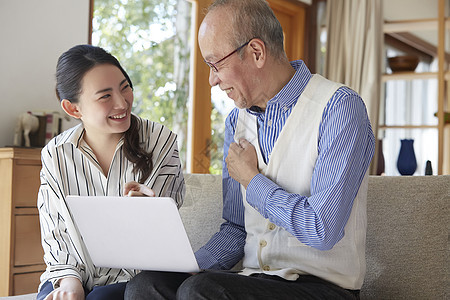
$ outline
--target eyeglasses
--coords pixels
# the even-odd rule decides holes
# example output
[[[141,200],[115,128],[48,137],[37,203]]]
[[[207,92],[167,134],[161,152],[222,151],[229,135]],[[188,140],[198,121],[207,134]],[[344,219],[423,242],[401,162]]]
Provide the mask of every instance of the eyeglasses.
[[[215,62],[216,63],[209,62],[205,60],[204,60],[207,65],[214,71],[212,72],[218,72],[217,64],[218,64],[226,59],[232,55],[237,52],[248,44],[249,44],[250,41],[247,42],[236,49],[221,59]]]

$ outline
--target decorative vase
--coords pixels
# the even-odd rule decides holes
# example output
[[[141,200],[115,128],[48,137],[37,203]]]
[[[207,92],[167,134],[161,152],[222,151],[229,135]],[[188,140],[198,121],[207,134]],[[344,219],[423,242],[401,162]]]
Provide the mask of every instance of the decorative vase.
[[[427,160],[426,162],[425,175],[433,175],[432,165],[430,160]]]
[[[401,146],[397,162],[397,168],[400,174],[403,175],[413,175],[415,172],[417,167],[417,163],[414,150],[414,140],[412,139],[402,139],[401,142]]]

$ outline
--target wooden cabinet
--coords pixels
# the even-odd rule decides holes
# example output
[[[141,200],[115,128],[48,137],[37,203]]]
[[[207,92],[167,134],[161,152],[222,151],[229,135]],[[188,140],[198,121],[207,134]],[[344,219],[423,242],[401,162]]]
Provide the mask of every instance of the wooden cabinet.
[[[0,148],[0,276],[0,296],[17,295],[36,292],[39,284],[39,278],[45,269],[43,258],[43,252],[40,239],[40,229],[38,211],[36,205],[40,182],[39,173],[41,168],[40,149],[30,148]]]

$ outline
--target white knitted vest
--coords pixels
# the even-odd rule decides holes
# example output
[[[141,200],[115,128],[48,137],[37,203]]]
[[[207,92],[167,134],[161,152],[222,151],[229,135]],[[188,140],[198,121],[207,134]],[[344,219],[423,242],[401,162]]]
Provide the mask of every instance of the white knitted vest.
[[[245,209],[245,223],[247,235],[243,265],[245,275],[257,272],[262,272],[273,275],[277,275],[289,280],[296,280],[299,274],[311,274],[327,280],[347,289],[361,289],[365,273],[366,198],[368,178],[366,174],[358,193],[354,201],[351,214],[345,228],[345,235],[331,250],[323,251],[313,248],[302,243],[284,229],[273,224],[247,203],[245,189],[241,186]],[[235,141],[245,138],[255,146],[258,157],[258,166],[262,174],[289,192],[309,197],[311,180],[317,157],[318,131],[324,109],[334,93],[341,85],[330,81],[318,75],[314,75],[299,98],[277,140],[273,148],[268,165],[264,163],[257,140],[257,123],[256,118],[244,109],[240,110],[235,135]]]

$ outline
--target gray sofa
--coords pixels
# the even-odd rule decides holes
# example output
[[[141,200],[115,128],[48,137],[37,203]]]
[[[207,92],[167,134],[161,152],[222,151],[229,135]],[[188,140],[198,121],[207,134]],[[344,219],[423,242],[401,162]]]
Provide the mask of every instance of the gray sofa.
[[[368,203],[367,207],[368,215],[367,248],[366,246],[367,274],[361,292],[361,299],[449,299],[449,225],[450,176],[414,176],[400,177],[372,176],[369,180]],[[210,238],[222,222],[221,215],[222,202],[220,176],[213,175],[185,174],[187,187],[185,203],[180,210],[184,223],[195,251]],[[1,298],[0,299],[28,300],[35,299],[36,294],[21,296]]]

